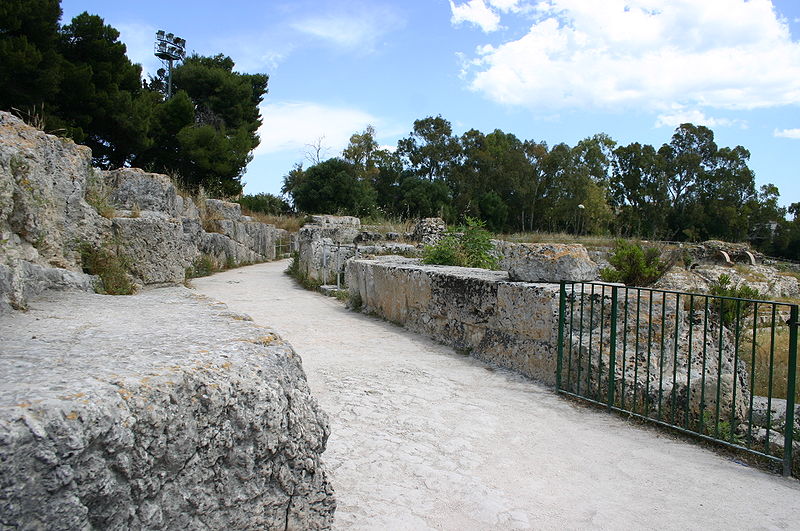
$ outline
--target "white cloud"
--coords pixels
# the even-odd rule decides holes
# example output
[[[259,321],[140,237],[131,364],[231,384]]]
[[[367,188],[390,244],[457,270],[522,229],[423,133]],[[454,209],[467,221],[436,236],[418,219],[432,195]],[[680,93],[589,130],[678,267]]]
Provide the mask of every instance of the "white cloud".
[[[387,7],[372,7],[362,6],[357,10],[346,12],[339,12],[309,17],[295,22],[290,26],[298,31],[326,41],[340,48],[369,52],[374,49],[383,35],[401,26],[403,22],[394,10]]]
[[[784,20],[778,17],[769,0],[608,0],[593,3],[582,0],[541,0],[532,10],[535,20],[525,36],[499,45],[485,45],[478,48],[468,67],[470,87],[497,102],[545,110],[568,108],[642,108],[668,113],[677,105],[688,108],[749,109],[800,103],[800,43],[793,41]]]
[[[137,23],[109,23],[120,32],[120,36],[119,40],[125,44],[127,50],[126,54],[131,61],[142,65],[145,78],[149,75],[154,75],[161,66],[159,59],[154,56],[154,48],[155,36],[157,28],[149,25]]]
[[[469,0],[466,4],[457,5],[451,0],[449,1],[452,14],[451,23],[457,25],[463,22],[468,22],[480,27],[484,32],[488,33],[499,29],[500,17],[496,12],[486,5],[485,0]]]
[[[271,153],[294,151],[299,154],[298,161],[302,160],[303,154],[309,145],[322,138],[322,144],[330,150],[329,157],[339,153],[346,147],[352,134],[361,131],[369,124],[377,124],[379,120],[368,113],[357,109],[327,106],[310,102],[280,102],[261,105],[263,124],[259,130],[261,142],[255,152],[256,156]]]
[[[773,135],[773,136],[777,137],[793,139],[800,139],[800,128],[796,128],[792,129],[785,129],[781,130],[775,129]]]
[[[658,115],[655,124],[656,127],[669,127],[674,128],[684,123],[691,123],[697,125],[704,125],[710,127],[727,127],[738,126],[743,129],[747,128],[747,123],[741,120],[722,118],[717,118],[709,116],[699,109],[688,109],[678,107]]]

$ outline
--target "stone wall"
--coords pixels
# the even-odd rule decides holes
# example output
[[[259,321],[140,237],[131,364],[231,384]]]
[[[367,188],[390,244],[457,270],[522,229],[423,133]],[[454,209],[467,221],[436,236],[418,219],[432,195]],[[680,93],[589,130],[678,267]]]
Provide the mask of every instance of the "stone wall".
[[[242,215],[239,205],[215,200],[204,200],[197,206],[192,198],[180,194],[168,177],[131,168],[108,171],[95,170],[91,166],[91,151],[68,140],[48,135],[27,125],[8,113],[0,112],[0,277],[0,311],[26,307],[31,298],[47,289],[93,290],[97,280],[83,273],[81,248],[109,248],[126,259],[133,282],[139,286],[184,282],[186,269],[202,254],[208,255],[220,265],[236,265],[273,259],[275,240],[286,237],[286,232]]]
[[[378,315],[407,328],[469,353],[476,358],[508,368],[550,385],[555,383],[559,290],[559,284],[511,282],[505,272],[455,267],[421,265],[416,260],[397,257],[381,257],[373,259],[351,260],[347,265],[347,282],[352,298],[361,301],[362,311]]]

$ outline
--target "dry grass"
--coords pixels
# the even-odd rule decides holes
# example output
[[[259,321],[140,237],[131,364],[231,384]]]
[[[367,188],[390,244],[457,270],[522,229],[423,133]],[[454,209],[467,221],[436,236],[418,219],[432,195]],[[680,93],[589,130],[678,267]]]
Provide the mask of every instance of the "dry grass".
[[[286,230],[289,232],[297,232],[303,225],[305,221],[304,217],[288,215],[272,215],[259,212],[253,212],[242,206],[242,213],[247,216],[251,217],[255,220],[259,222],[272,225],[278,228]]]
[[[774,341],[773,345],[771,328],[759,328],[756,335],[755,364],[753,394],[760,396],[769,396],[771,391],[772,397],[785,399],[787,395],[787,384],[789,360],[789,328],[779,316],[777,318]],[[753,350],[752,329],[743,334],[739,350],[741,358],[747,365],[749,371],[752,366],[752,354]],[[771,358],[773,367],[772,374],[772,385],[770,390],[770,362]],[[800,400],[800,389],[796,389],[795,398]],[[796,381],[800,383],[800,371],[796,372]]]
[[[502,235],[498,235],[498,238],[507,241],[518,243],[576,243],[581,244],[588,248],[602,248],[613,247],[617,238],[609,236],[597,235],[577,235],[565,233],[530,232],[528,233],[518,233]]]
[[[399,218],[395,219],[379,218],[365,218],[362,222],[362,229],[368,231],[383,233],[394,232],[403,235],[414,230],[416,223],[416,219],[403,219]]]

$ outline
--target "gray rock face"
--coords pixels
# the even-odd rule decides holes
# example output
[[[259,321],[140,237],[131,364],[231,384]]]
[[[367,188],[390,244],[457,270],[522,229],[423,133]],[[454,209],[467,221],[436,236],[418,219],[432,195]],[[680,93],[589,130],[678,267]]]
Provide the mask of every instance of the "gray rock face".
[[[329,434],[328,421],[310,394],[298,356],[273,332],[256,326],[217,303],[206,302],[182,287],[146,291],[133,297],[107,297],[91,294],[53,294],[26,313],[16,313],[0,319],[0,340],[4,350],[0,360],[0,522],[4,529],[322,529],[330,527],[336,502],[320,458]]]
[[[598,274],[597,265],[590,259],[586,250],[581,244],[524,243],[519,244],[507,242],[501,242],[497,248],[501,258],[501,267],[507,270],[511,280],[531,282],[590,281],[596,279]]]
[[[59,139],[27,126],[9,113],[0,112],[0,312],[13,308],[26,308],[29,298],[48,288],[61,289],[91,289],[92,280],[81,272],[78,248],[81,242],[96,244],[110,234],[110,222],[99,215],[84,199],[87,180],[95,176],[90,166],[91,151],[66,139]]]
[[[287,232],[242,216],[239,204],[207,199],[199,209],[190,198],[182,197],[168,177],[132,168],[101,172],[91,169],[91,153],[88,148],[42,133],[9,114],[0,112],[0,286],[0,311],[26,307],[30,298],[47,289],[90,289],[95,281],[82,273],[81,246],[108,247],[127,260],[131,274],[138,285],[184,282],[186,269],[202,252],[211,255],[219,265],[237,265],[274,259],[276,239],[286,237]],[[213,236],[204,231],[204,224],[212,231]],[[104,211],[102,217],[94,207]]]

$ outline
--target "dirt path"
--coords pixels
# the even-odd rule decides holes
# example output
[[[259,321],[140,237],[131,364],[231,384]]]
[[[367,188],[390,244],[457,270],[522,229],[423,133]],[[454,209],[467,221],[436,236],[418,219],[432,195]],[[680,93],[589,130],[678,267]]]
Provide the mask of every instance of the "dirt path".
[[[198,291],[228,304],[231,310],[249,313],[256,322],[274,327],[301,355],[311,388],[331,420],[332,433],[324,459],[331,473],[338,504],[336,526],[340,529],[782,529],[798,529],[797,508],[800,504],[800,482],[752,469],[653,429],[643,429],[604,412],[577,406],[558,397],[549,389],[510,373],[492,368],[381,320],[348,311],[338,301],[298,288],[285,274],[286,261],[247,267],[192,281]]]

